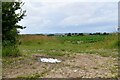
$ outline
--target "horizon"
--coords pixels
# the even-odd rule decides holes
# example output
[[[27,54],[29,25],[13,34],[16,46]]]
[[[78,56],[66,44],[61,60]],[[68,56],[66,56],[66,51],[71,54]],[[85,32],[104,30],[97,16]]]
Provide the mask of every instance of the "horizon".
[[[71,33],[75,33],[77,32],[69,32],[67,33],[39,33],[27,34],[18,34],[21,35],[39,35],[44,34],[42,35],[49,34],[66,34]],[[119,33],[117,32],[92,32],[91,34],[98,33],[102,34],[105,33],[113,34],[114,33]],[[89,34],[91,33],[82,33],[85,34]],[[81,33],[83,32],[78,32]],[[77,34],[78,34],[79,33],[77,33]]]

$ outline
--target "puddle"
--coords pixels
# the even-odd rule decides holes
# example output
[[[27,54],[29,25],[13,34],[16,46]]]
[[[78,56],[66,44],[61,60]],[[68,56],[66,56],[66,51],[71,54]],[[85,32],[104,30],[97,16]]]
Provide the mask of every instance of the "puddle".
[[[60,63],[61,61],[61,60],[50,58],[40,58],[41,63],[42,62],[51,63]]]

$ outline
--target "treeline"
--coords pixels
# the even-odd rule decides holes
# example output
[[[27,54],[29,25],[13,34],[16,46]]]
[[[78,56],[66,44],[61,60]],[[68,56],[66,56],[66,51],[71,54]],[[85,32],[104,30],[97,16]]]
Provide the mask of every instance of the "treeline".
[[[99,32],[95,33],[71,33],[59,34],[47,34],[47,36],[78,36],[91,35],[109,35],[111,33],[105,33],[107,32],[102,33]]]
[[[47,36],[79,36],[92,35],[109,35],[113,33],[109,33],[105,32],[103,33],[97,32],[95,33],[60,33],[48,34],[19,34],[22,35],[34,35]]]

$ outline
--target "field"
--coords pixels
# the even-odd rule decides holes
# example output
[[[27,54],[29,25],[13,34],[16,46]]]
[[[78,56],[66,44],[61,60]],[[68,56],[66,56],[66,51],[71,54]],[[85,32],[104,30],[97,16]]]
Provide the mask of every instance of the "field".
[[[32,35],[20,35],[20,40],[21,42],[19,47],[20,53],[21,51],[21,56],[16,58],[7,58],[9,57],[3,58],[3,77],[8,78],[16,78],[20,77],[31,78],[64,78],[71,77],[90,78],[100,77],[103,78],[114,78],[118,76],[118,66],[117,62],[118,58],[118,35],[114,34],[111,34],[107,35],[94,35],[74,36],[52,36]],[[62,60],[62,61],[63,62],[54,64],[50,63],[45,63],[38,61],[39,56],[40,57],[49,57],[56,58]]]

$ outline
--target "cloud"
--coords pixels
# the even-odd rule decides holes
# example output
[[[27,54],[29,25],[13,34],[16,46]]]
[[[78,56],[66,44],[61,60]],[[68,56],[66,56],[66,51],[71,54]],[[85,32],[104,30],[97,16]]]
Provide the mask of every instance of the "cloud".
[[[100,1],[96,0],[30,0],[32,1],[28,0],[23,0],[26,2],[119,2],[119,0],[98,0]]]
[[[66,32],[85,32],[106,31],[110,32],[114,31],[117,26],[117,15],[118,17],[117,10],[117,3],[115,2],[78,2],[77,1],[73,2],[73,0],[70,1],[72,2],[60,2],[59,0],[55,1],[46,1],[40,0],[35,1],[31,0],[31,1],[26,0],[23,9],[25,9],[27,12],[27,17],[26,17],[19,23],[27,27],[25,30],[21,30],[21,33],[25,33],[23,34],[29,33],[27,34],[34,33],[49,33]]]

